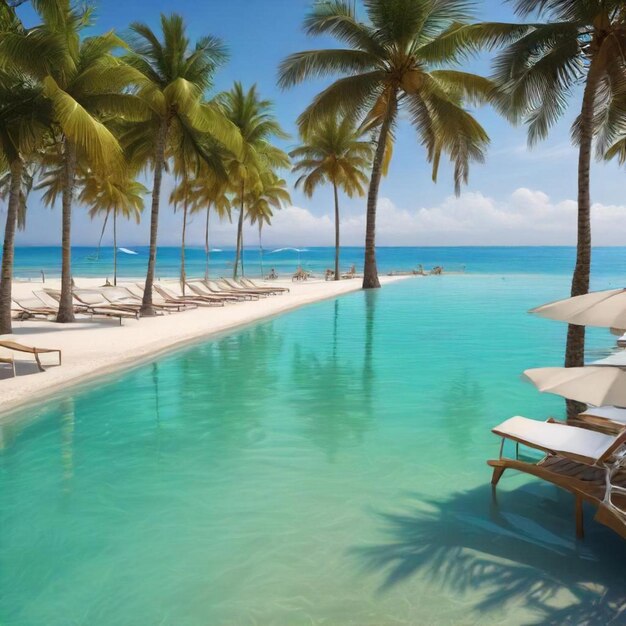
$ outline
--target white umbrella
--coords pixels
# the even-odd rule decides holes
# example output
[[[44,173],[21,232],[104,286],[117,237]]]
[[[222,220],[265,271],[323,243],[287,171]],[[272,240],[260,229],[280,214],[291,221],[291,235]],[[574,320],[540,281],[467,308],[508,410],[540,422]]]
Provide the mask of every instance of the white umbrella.
[[[535,368],[526,370],[524,374],[540,391],[554,394],[573,400],[596,406],[607,405],[622,407],[626,407],[626,371],[618,367],[602,366],[588,366],[567,368],[560,367]]]
[[[292,251],[297,252],[298,258],[298,265],[300,265],[300,255],[302,252],[306,252],[309,250],[303,248],[303,249],[291,247],[284,247],[286,248],[282,248],[276,249],[271,251],[270,254],[280,253],[286,251]]]
[[[617,289],[590,293],[550,303],[534,308],[529,312],[538,316],[584,326],[595,326],[622,329],[626,329],[626,289]]]

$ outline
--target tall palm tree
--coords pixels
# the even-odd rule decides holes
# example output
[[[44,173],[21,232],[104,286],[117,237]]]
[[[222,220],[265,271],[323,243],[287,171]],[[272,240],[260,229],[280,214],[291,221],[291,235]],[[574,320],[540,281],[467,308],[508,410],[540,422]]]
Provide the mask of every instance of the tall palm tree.
[[[190,207],[194,202],[194,198],[195,190],[193,181],[185,174],[178,184],[171,192],[169,200],[176,212],[179,204],[182,204],[183,212],[183,217],[181,237],[181,253],[180,276],[180,282],[182,294],[185,295],[186,285],[185,253],[186,247],[186,236],[188,217]]]
[[[174,206],[174,212],[181,203],[183,210],[180,281],[183,296],[186,288],[185,253],[187,224],[189,214],[197,212],[196,206],[201,194],[199,187],[200,179],[214,185],[226,185],[227,181],[226,163],[230,155],[221,144],[213,140],[211,136],[183,126],[177,126],[171,142],[170,151],[174,174],[180,181],[170,194],[170,201]]]
[[[155,274],[161,184],[164,165],[174,128],[199,131],[209,133],[228,148],[236,152],[240,149],[240,139],[236,130],[215,104],[203,102],[202,97],[211,86],[215,71],[226,59],[226,49],[220,40],[211,36],[201,37],[192,47],[186,33],[186,28],[181,16],[174,14],[168,16],[161,14],[162,41],[147,25],[140,23],[131,24],[132,37],[128,41],[133,52],[125,57],[126,62],[141,72],[147,82],[140,92],[150,106],[151,116],[149,120],[130,128],[124,135],[125,144],[134,160],[143,160],[151,163],[153,171],[149,260],[143,297],[142,315],[155,315],[152,303],[152,288]]]
[[[358,21],[352,1],[333,0],[316,4],[304,21],[308,35],[330,35],[345,44],[346,48],[302,51],[287,57],[280,66],[279,83],[285,89],[307,79],[338,74],[344,75],[317,95],[298,120],[304,134],[329,115],[365,119],[366,127],[376,131],[376,145],[368,193],[363,288],[379,287],[375,248],[377,198],[386,148],[393,136],[400,109],[404,109],[427,151],[427,160],[433,164],[433,179],[436,175],[441,155],[447,153],[454,165],[455,191],[459,193],[461,184],[467,181],[470,161],[483,161],[488,139],[485,130],[463,107],[465,101],[480,102],[491,100],[494,86],[485,78],[453,69],[440,69],[456,60],[462,54],[463,42],[449,43],[450,31],[460,27],[459,23],[470,18],[466,0],[427,1],[423,0],[364,0],[368,23]],[[466,50],[473,50],[475,43],[465,43]]]
[[[93,218],[105,214],[105,221],[111,214],[113,226],[113,284],[117,286],[117,220],[118,216],[129,220],[133,219],[139,224],[144,206],[144,196],[148,191],[145,186],[132,178],[118,179],[108,176],[99,175],[91,170],[84,180],[79,198],[80,203],[90,206],[89,215]]]
[[[260,174],[260,185],[252,192],[247,204],[247,211],[252,225],[258,224],[259,242],[259,249],[261,269],[261,275],[264,276],[263,261],[262,231],[264,224],[270,224],[273,213],[272,209],[280,209],[286,204],[291,203],[291,198],[288,190],[286,181],[278,176],[273,170],[268,170]]]
[[[228,188],[227,184],[215,180],[214,177],[200,175],[196,181],[196,189],[195,202],[191,209],[191,213],[196,213],[201,211],[205,211],[205,235],[204,239],[205,257],[205,280],[209,279],[210,248],[209,233],[209,229],[210,215],[212,210],[220,220],[226,218],[231,219],[231,200],[227,192]]]
[[[571,296],[586,294],[589,288],[591,260],[590,183],[590,166],[594,136],[598,136],[600,153],[607,149],[623,125],[624,97],[620,97],[626,77],[626,12],[622,0],[516,0],[517,13],[525,17],[534,13],[548,22],[526,25],[524,31],[513,31],[516,37],[495,60],[495,77],[504,92],[503,105],[511,115],[527,123],[530,144],[546,137],[550,129],[566,110],[576,85],[584,84],[580,113],[573,127],[573,136],[578,148],[578,205],[576,262],[571,285]],[[571,367],[584,365],[585,327],[570,325],[568,329],[565,365]],[[578,410],[576,403],[568,403],[568,414]]]
[[[312,197],[317,187],[328,182],[332,184],[334,200],[335,232],[335,280],[340,280],[340,223],[338,190],[340,189],[350,197],[364,195],[368,180],[365,170],[370,167],[373,151],[371,142],[362,140],[362,133],[356,130],[349,117],[339,121],[333,117],[322,121],[319,126],[313,129],[302,145],[290,152],[290,157],[297,160],[292,171],[302,173],[296,182],[296,187],[302,186],[304,192],[308,197]]]
[[[2,253],[2,265],[0,275],[0,335],[12,333],[11,314],[12,280],[13,273],[15,237],[16,229],[25,225],[26,200],[32,184],[32,174],[28,167],[37,149],[41,147],[50,119],[51,110],[48,102],[42,97],[41,88],[33,84],[20,74],[10,73],[0,71],[0,169],[6,169],[5,173],[0,179],[0,196],[7,198],[7,212]]]
[[[63,170],[62,211],[62,277],[61,296],[57,318],[58,323],[74,321],[71,287],[71,213],[77,165],[83,159],[92,167],[101,171],[118,172],[124,167],[121,149],[115,137],[102,122],[102,115],[138,116],[143,114],[143,108],[135,97],[125,90],[139,78],[139,74],[111,53],[123,43],[112,33],[80,39],[81,30],[91,23],[91,11],[74,8],[68,0],[56,0],[55,2],[39,1],[36,5],[43,23],[22,32],[3,33],[0,39],[0,64],[14,67],[40,81],[53,109],[53,136],[62,158]]]
[[[271,111],[271,101],[260,99],[255,84],[246,92],[241,83],[236,82],[231,90],[222,94],[219,99],[228,119],[238,128],[242,139],[242,148],[240,154],[231,160],[229,168],[229,177],[234,194],[233,204],[239,207],[236,253],[232,277],[237,278],[239,265],[243,249],[243,226],[246,208],[246,200],[251,192],[261,186],[260,174],[268,168],[280,168],[289,166],[289,156],[270,142],[275,138],[283,138],[287,137]]]

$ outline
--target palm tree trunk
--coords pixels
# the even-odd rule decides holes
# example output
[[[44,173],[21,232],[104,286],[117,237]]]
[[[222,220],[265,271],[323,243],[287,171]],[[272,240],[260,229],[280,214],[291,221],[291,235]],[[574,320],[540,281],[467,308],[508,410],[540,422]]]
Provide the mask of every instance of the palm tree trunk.
[[[205,281],[208,281],[209,277],[209,263],[210,259],[209,236],[209,225],[210,207],[210,203],[207,207],[206,217],[205,232]]]
[[[168,120],[164,119],[159,130],[155,151],[154,177],[152,194],[151,215],[150,240],[150,247],[147,273],[145,282],[141,312],[141,316],[153,316],[156,314],[152,303],[152,294],[156,263],[159,212],[161,185],[162,175],[164,160],[166,139],[168,128]]]
[[[11,311],[12,281],[14,258],[15,235],[16,231],[20,199],[20,193],[22,174],[24,166],[23,160],[19,157],[11,163],[11,179],[2,257],[2,264],[0,276],[0,335],[12,333]]]
[[[108,210],[103,221],[103,224],[97,247],[96,257],[99,259],[99,257],[102,241],[106,228],[108,221],[109,215],[109,214]]]
[[[376,225],[376,214],[379,186],[382,173],[382,167],[388,135],[396,112],[396,103],[394,93],[387,104],[387,110],[381,126],[373,162],[367,202],[364,275],[362,287],[366,289],[380,287],[377,268],[375,243]]]
[[[180,280],[183,297],[185,294],[186,273],[185,270],[185,245],[186,237],[187,215],[188,210],[187,207],[187,203],[186,198],[183,207],[183,225],[182,230],[181,253],[181,261]]]
[[[334,280],[340,280],[340,268],[339,270],[340,262],[340,231],[339,210],[339,206],[337,185],[335,181],[333,181],[334,200],[335,218],[335,269]]]
[[[591,230],[590,169],[593,134],[594,102],[597,82],[592,61],[585,87],[580,117],[580,135],[578,169],[578,203],[577,226],[577,245],[576,262],[571,285],[571,297],[588,293],[590,281],[591,253]],[[569,324],[568,328],[565,359],[565,367],[579,367],[584,365],[585,335],[585,326]],[[568,399],[566,403],[568,420],[585,409],[585,405]]]
[[[75,320],[72,296],[71,253],[71,212],[75,182],[76,156],[75,146],[66,137],[64,151],[64,179],[62,197],[62,261],[61,294],[56,322],[67,323]]]
[[[117,233],[116,229],[117,213],[117,209],[113,209],[113,243],[114,251],[113,249],[114,271],[114,278],[113,282],[114,286],[117,286]]]
[[[235,262],[233,272],[233,279],[236,279],[238,275],[238,269],[240,257],[242,254],[242,236],[244,213],[244,198],[245,184],[246,183],[242,182],[241,189],[241,200],[240,213],[238,221],[237,237],[236,252]],[[243,272],[243,262],[242,264],[242,274]]]
[[[262,236],[262,227],[263,223],[261,219],[259,222],[259,247],[260,261],[261,275],[261,279],[265,278],[264,277],[263,257]]]
[[[242,219],[241,230],[241,248],[240,253],[241,275],[245,277],[244,256],[244,251],[243,230],[243,221]]]

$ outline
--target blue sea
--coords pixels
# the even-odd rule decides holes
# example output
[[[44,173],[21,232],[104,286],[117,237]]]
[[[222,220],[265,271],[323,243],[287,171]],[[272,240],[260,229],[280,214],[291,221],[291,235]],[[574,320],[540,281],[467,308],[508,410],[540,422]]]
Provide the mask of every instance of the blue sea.
[[[572,247],[379,247],[376,252],[380,272],[411,271],[421,265],[427,270],[438,265],[455,272],[508,274],[513,273],[555,275],[570,275],[573,268],[575,251]],[[310,248],[278,248],[259,251],[256,247],[244,250],[244,267],[246,274],[253,277],[268,273],[272,267],[282,278],[292,275],[299,264],[318,275],[334,265],[334,247],[314,247]],[[19,278],[39,278],[42,270],[50,277],[59,277],[61,268],[61,251],[59,247],[17,247],[15,261],[15,275]],[[113,248],[74,247],[72,251],[74,276],[111,276],[113,272]],[[626,248],[594,248],[593,265],[593,277],[626,276]],[[149,249],[135,246],[131,251],[137,254],[118,253],[118,276],[136,278],[145,274]],[[157,251],[157,275],[164,278],[178,276],[180,271],[180,248],[164,247]],[[210,271],[213,277],[231,273],[235,254],[234,249],[224,248],[210,252]],[[186,269],[189,276],[204,276],[205,256],[203,248],[191,247],[186,250]],[[363,265],[363,247],[346,247],[341,249],[341,269],[346,271],[354,264],[359,272]]]
[[[525,367],[562,364],[566,325],[527,315],[528,308],[568,295],[574,250],[565,248],[404,248],[378,250],[382,270],[409,269],[419,263],[465,269],[465,273],[403,280],[380,289],[320,302],[184,349],[122,373],[76,388],[0,423],[0,624],[8,626],[249,626],[589,625],[622,624],[626,621],[626,542],[593,520],[593,509],[587,509],[585,542],[575,540],[573,496],[534,478],[507,472],[493,497],[487,460],[498,456],[499,441],[489,429],[516,413],[539,419],[564,416],[562,399],[540,394],[520,376]],[[624,285],[625,249],[594,250],[594,288]],[[604,329],[589,332],[587,359],[608,355],[616,340]],[[20,249],[17,264],[47,265],[59,254],[54,250]],[[331,249],[312,249],[302,254],[302,262],[321,269],[331,261]],[[161,250],[161,272],[176,273],[177,250]],[[290,271],[298,260],[275,257],[279,273]],[[359,263],[360,250],[344,250],[344,264]],[[144,261],[129,259],[124,272],[135,273]]]

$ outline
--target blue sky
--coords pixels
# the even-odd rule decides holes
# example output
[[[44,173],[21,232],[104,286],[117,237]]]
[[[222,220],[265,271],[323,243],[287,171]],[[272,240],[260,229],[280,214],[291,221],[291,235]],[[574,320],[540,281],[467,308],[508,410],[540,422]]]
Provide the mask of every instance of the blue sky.
[[[468,187],[460,199],[453,200],[450,168],[443,166],[437,185],[432,183],[424,152],[409,124],[400,122],[390,175],[381,184],[381,245],[533,244],[574,244],[576,181],[576,153],[569,143],[569,127],[576,114],[578,96],[573,94],[572,108],[546,141],[528,151],[524,128],[513,128],[488,107],[474,112],[492,138],[486,164],[473,166]],[[336,45],[332,40],[307,37],[301,30],[302,19],[310,5],[309,0],[231,0],[227,2],[183,0],[101,0],[96,5],[97,21],[93,31],[115,30],[123,35],[131,21],[144,21],[158,31],[159,13],[181,12],[187,22],[191,40],[206,33],[221,37],[230,49],[230,60],[216,75],[215,91],[228,89],[236,79],[246,86],[256,82],[262,95],[274,101],[275,114],[292,137],[283,143],[287,150],[297,142],[295,119],[317,91],[329,81],[317,81],[283,92],[276,85],[277,66],[286,55],[299,50]],[[274,227],[267,230],[268,241],[278,244],[303,245],[332,244],[331,194],[322,190],[311,201],[295,190],[292,195],[294,206],[276,217]],[[617,230],[626,227],[624,190],[625,171],[613,163],[594,166],[591,195],[597,204],[597,243],[618,244]],[[31,199],[27,232],[18,235],[18,244],[56,244],[60,227],[60,208],[52,211],[41,206],[35,193]],[[364,200],[342,200],[342,211],[345,221],[345,244],[360,244],[363,225]],[[75,207],[74,243],[91,245],[98,237],[100,225],[89,222],[84,207]],[[494,21],[514,21],[511,4],[489,0],[476,3],[476,18]],[[164,201],[162,212],[161,243],[176,245],[181,219],[171,212]],[[128,225],[123,231],[121,246],[147,243],[147,218],[140,227]],[[227,224],[215,228],[216,245],[232,244],[233,229]],[[489,74],[489,59],[480,57],[462,69]],[[191,227],[191,242],[199,243],[202,237],[200,221]],[[22,14],[27,23],[32,20],[31,10],[23,7]],[[165,181],[165,199],[172,181]],[[289,173],[284,173],[289,181],[295,180]]]

